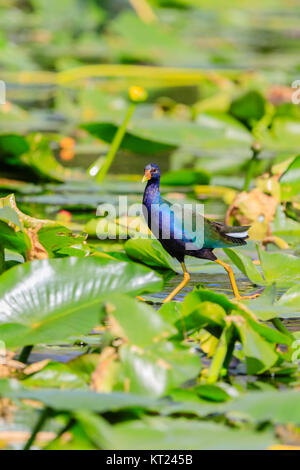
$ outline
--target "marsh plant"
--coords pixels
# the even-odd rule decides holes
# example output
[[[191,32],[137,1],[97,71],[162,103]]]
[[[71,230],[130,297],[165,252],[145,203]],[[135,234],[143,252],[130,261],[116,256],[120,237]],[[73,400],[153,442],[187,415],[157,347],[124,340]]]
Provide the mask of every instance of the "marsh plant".
[[[299,448],[300,250],[300,141],[299,46],[299,9],[294,2],[232,2],[184,0],[110,1],[8,0],[0,5],[0,286],[0,449],[187,449],[258,449]],[[202,215],[218,226],[224,223],[246,240],[242,247],[213,248],[218,262],[185,255],[184,266],[159,243],[169,240],[168,222],[161,233],[150,233],[142,204],[145,188],[140,179],[153,161],[160,167],[160,193],[171,207],[181,230],[197,235],[198,244],[204,236]],[[230,280],[235,278],[241,295],[233,297]],[[158,212],[154,204],[149,217],[155,221]],[[250,227],[248,239],[240,227]],[[199,220],[190,217],[191,211],[199,215]]]

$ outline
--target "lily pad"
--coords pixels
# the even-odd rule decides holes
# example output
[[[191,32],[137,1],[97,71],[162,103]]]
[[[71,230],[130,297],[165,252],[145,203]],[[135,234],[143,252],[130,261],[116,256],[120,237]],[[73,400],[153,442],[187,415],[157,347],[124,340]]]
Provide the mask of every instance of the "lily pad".
[[[153,292],[161,287],[160,277],[145,267],[130,263],[104,260],[96,257],[80,258],[69,258],[40,260],[13,267],[1,276],[0,291],[0,336],[8,348],[13,348],[31,344],[57,342],[72,335],[88,333],[101,319],[101,303],[105,297],[113,292],[121,292],[136,295],[144,291]]]
[[[122,141],[120,148],[126,149],[136,153],[145,153],[151,155],[163,152],[174,150],[175,146],[173,145],[166,144],[163,142],[155,141],[155,138],[151,139],[151,138],[146,139],[134,134],[130,132],[126,132]],[[99,122],[97,123],[90,123],[82,124],[81,128],[87,131],[93,136],[110,143],[113,141],[114,136],[118,129],[118,126],[115,124],[107,122]]]
[[[200,358],[188,348],[176,346],[170,342],[161,342],[151,347],[144,350],[130,346],[123,346],[120,352],[120,356],[125,377],[129,379],[130,389],[131,392],[152,397],[157,397],[162,396],[167,393],[173,388],[182,385],[189,380],[195,379],[199,373],[201,368]]]
[[[166,185],[183,186],[194,185],[198,184],[199,185],[204,185],[209,184],[210,178],[210,174],[203,170],[196,170],[182,169],[178,170],[170,171],[162,175],[161,180],[161,184]]]
[[[146,347],[153,344],[153,342],[157,341],[161,338],[166,338],[177,330],[168,323],[151,307],[144,302],[140,302],[127,296],[116,294],[112,294],[106,303],[104,309],[108,316],[108,321],[113,332],[118,336],[122,338],[126,341],[140,347]],[[111,316],[114,318],[110,320]]]
[[[45,405],[60,411],[75,411],[82,410],[93,411],[102,413],[110,411],[116,411],[128,408],[140,408],[157,410],[161,407],[161,403],[157,400],[133,394],[121,392],[103,393],[98,393],[87,390],[61,390],[53,388],[43,389],[34,389],[23,386],[15,380],[0,379],[0,396],[7,397],[13,400],[26,399],[30,399],[40,401]]]
[[[292,197],[300,193],[300,155],[298,155],[290,164],[286,170],[281,176],[279,182],[280,180],[281,194],[281,200],[291,200]]]
[[[233,250],[227,247],[224,251],[235,265],[239,268],[241,272],[251,280],[254,284],[261,285],[269,285],[276,283],[277,287],[289,287],[300,280],[300,258],[291,254],[283,253],[274,253],[258,249],[262,273],[260,271],[253,263],[251,259],[243,254],[237,249]]]
[[[247,430],[239,431],[229,428],[221,424],[191,420],[184,418],[175,419],[159,417],[152,417],[145,420],[133,420],[115,425],[112,429],[112,439],[110,445],[110,449],[184,449],[188,450],[195,449],[211,450],[246,449],[265,449],[275,441],[270,433],[266,432],[256,433]]]
[[[23,384],[28,387],[41,388],[59,388],[66,389],[87,388],[87,384],[80,375],[77,374],[73,371],[65,364],[57,362],[50,362],[41,370],[29,376],[29,377],[22,381]]]
[[[300,421],[300,410],[298,404],[300,397],[300,392],[296,390],[282,390],[279,392],[275,390],[260,392],[249,392],[239,397],[225,403],[221,403],[208,406],[207,404],[191,402],[180,403],[171,407],[168,406],[163,410],[165,414],[169,413],[188,412],[193,413],[197,416],[202,417],[206,416],[212,412],[214,412],[219,415],[230,415],[231,418],[242,419],[258,423],[268,421],[278,424],[282,424],[293,423],[298,424]]]
[[[177,273],[182,273],[182,269],[180,263],[175,258],[171,257],[158,241],[154,238],[133,238],[125,242],[125,250],[127,255],[134,260],[141,262],[149,266],[154,267],[169,269]],[[225,270],[213,262],[199,259],[188,256],[185,259],[187,268],[190,273],[207,272],[214,274],[217,272],[222,272]]]

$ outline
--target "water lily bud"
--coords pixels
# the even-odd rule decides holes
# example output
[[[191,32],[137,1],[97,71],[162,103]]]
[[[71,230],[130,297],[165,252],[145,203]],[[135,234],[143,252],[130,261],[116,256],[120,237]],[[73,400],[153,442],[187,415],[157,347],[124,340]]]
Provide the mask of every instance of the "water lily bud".
[[[260,142],[256,141],[252,143],[251,149],[252,151],[257,154],[261,152],[262,150],[262,144],[261,146]]]
[[[137,102],[142,102],[146,100],[148,95],[147,94],[146,90],[143,87],[139,86],[133,86],[129,88],[129,96],[132,101]]]

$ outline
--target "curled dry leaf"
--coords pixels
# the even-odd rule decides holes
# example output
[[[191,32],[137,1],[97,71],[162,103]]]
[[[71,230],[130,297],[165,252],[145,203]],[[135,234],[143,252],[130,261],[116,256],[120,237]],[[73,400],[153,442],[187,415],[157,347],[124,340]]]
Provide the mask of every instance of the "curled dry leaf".
[[[271,196],[272,196],[276,199],[277,199],[278,204],[280,202],[281,194],[281,189],[279,181],[281,174],[280,172],[271,176],[268,172],[262,175],[256,179],[256,188]]]
[[[286,444],[295,446],[300,446],[300,437],[299,430],[291,423],[290,423],[286,425],[277,425],[276,428],[276,435]]]
[[[291,87],[286,86],[282,85],[274,85],[269,88],[267,97],[270,102],[276,106],[277,106],[283,103],[289,103],[292,101],[292,97],[295,90]]]
[[[225,221],[229,225],[233,219],[239,222],[240,225],[251,225],[251,229],[249,231],[250,238],[258,240],[263,240],[266,236],[270,236],[271,234],[270,224],[274,218],[276,210],[278,204],[278,200],[274,196],[268,195],[259,189],[256,188],[248,193],[244,191],[237,195],[227,212]]]
[[[0,378],[7,378],[12,377],[16,375],[18,371],[21,371],[25,366],[24,364],[18,361],[13,359],[15,353],[10,351],[5,351],[5,353],[1,354],[2,351],[0,349]]]
[[[38,225],[34,228],[30,228],[26,230],[28,236],[29,236],[31,243],[31,249],[27,251],[27,261],[32,261],[37,259],[40,260],[46,259],[49,257],[47,252],[46,250],[40,242],[38,236],[38,231],[40,230],[41,226],[42,225]]]
[[[104,348],[99,357],[99,361],[98,365],[93,373],[91,377],[91,389],[98,392],[107,392],[111,391],[110,380],[109,380],[112,370],[111,368],[112,364],[117,357],[117,354],[114,348],[110,347]]]
[[[39,227],[47,225],[56,225],[56,222],[52,220],[46,219],[39,219],[35,218],[23,213],[17,206],[14,194],[11,194],[5,197],[1,198],[0,199],[0,208],[7,207],[9,207],[13,209],[17,214],[23,226],[26,227],[33,228],[39,226]]]
[[[43,369],[50,361],[50,359],[47,359],[31,364],[24,369],[23,372],[26,375],[30,375],[39,371]]]
[[[277,236],[266,236],[262,241],[263,248],[267,246],[267,244],[272,243],[279,247],[277,248],[284,249],[288,249],[289,247],[288,243],[284,240],[281,238]]]
[[[14,414],[14,410],[15,412],[17,408],[10,399],[6,398],[1,398],[0,401],[0,418],[10,423],[13,422]]]

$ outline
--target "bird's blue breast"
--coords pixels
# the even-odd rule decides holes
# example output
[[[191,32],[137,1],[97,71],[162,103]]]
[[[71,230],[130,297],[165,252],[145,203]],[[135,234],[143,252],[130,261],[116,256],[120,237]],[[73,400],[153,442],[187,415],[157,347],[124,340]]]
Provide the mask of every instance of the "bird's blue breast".
[[[168,243],[174,245],[174,242],[177,241],[178,249],[201,249],[203,246],[204,235],[202,229],[198,233],[193,232],[193,220],[188,217],[185,217],[182,206],[176,205],[176,208],[172,206],[161,198],[158,185],[154,184],[150,184],[146,189],[143,201],[144,206],[143,211],[147,222],[150,229],[156,238],[158,238],[165,247],[167,247]],[[187,244],[189,244],[189,248],[187,248]]]

